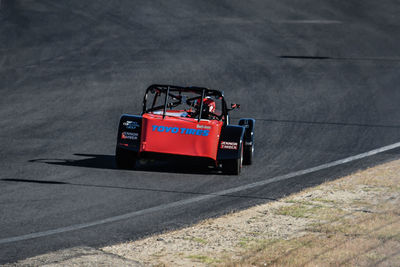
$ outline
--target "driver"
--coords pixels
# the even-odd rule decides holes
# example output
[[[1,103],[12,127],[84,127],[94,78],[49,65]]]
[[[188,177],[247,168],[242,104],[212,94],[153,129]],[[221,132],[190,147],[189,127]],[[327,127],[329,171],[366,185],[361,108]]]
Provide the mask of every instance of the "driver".
[[[205,119],[214,119],[212,118],[216,115],[214,113],[216,108],[216,104],[214,100],[210,97],[208,96],[203,99],[203,103],[202,118]],[[196,102],[195,107],[196,111],[196,115],[198,115],[200,111],[201,104],[201,100],[199,98]]]

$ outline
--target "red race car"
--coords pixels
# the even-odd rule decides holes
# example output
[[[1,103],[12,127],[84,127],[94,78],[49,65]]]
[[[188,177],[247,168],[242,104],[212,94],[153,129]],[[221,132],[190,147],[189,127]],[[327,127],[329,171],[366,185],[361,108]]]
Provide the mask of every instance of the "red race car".
[[[204,159],[217,168],[221,168],[223,173],[239,175],[243,164],[251,164],[254,150],[254,129],[255,119],[245,118],[239,120],[238,125],[231,125],[229,119],[229,112],[235,108],[239,108],[239,104],[233,104],[228,108],[222,91],[198,87],[183,87],[168,85],[151,85],[146,91],[143,102],[143,111],[140,116],[124,114],[120,118],[116,150],[116,163],[118,168],[130,169],[135,167],[137,158],[181,157],[193,159]]]

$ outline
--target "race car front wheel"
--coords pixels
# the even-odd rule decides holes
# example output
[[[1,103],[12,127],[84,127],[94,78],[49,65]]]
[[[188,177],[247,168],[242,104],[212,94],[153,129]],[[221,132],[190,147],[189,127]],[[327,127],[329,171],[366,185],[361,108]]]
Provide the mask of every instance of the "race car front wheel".
[[[252,163],[253,156],[254,152],[254,142],[251,142],[251,145],[247,145],[247,142],[246,145],[244,147],[244,153],[243,164],[246,165],[251,165]]]
[[[117,168],[122,169],[134,169],[136,164],[136,157],[137,159],[136,153],[128,150],[118,147],[116,148],[115,159]]]

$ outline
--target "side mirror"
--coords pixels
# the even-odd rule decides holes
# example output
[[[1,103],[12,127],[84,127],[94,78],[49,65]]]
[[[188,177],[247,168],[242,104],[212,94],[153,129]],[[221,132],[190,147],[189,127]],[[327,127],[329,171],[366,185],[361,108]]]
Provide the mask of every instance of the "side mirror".
[[[232,103],[231,106],[231,110],[235,109],[239,109],[240,108],[240,104]]]

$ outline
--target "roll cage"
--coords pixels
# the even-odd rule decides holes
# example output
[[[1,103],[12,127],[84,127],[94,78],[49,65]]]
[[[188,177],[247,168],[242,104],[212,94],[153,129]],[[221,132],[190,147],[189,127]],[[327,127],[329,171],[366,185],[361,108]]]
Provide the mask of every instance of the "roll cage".
[[[157,111],[157,110],[162,111],[163,118],[165,118],[167,110],[178,106],[182,104],[192,105],[199,99],[203,99],[206,97],[213,97],[217,99],[221,100],[221,114],[219,115],[213,114],[218,120],[222,120],[226,126],[229,122],[229,114],[228,114],[231,109],[228,109],[224,97],[223,91],[216,90],[200,87],[182,87],[170,85],[163,85],[155,84],[148,87],[144,96],[143,103],[143,108],[142,115],[146,113]],[[200,103],[200,108],[198,114],[196,114],[196,118],[199,123],[202,118],[203,112],[203,101],[199,101]],[[149,94],[154,94],[153,100],[148,107]],[[193,97],[187,98],[183,93],[189,93],[193,95]],[[163,104],[157,104],[158,100],[163,100]]]

